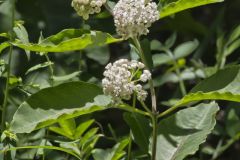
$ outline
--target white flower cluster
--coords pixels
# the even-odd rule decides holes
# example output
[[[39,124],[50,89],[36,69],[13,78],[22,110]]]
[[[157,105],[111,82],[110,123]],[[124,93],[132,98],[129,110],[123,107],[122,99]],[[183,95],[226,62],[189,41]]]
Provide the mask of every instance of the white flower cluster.
[[[106,71],[104,73],[104,77],[105,77],[102,81],[103,88],[104,94],[109,95],[113,97],[115,101],[118,101],[122,99],[127,100],[131,99],[131,94],[136,93],[138,100],[143,101],[147,98],[147,93],[139,82],[145,82],[150,79],[151,79],[151,74],[149,70],[144,70],[145,65],[143,63],[135,61],[135,60],[130,61],[126,59],[121,59],[113,63],[109,63],[106,67]],[[139,73],[141,74],[139,77]]]
[[[113,11],[115,25],[117,29],[118,34],[122,36],[125,39],[142,35],[146,35],[149,31],[148,28],[156,21],[160,18],[159,16],[159,12],[157,8],[157,4],[151,0],[119,0],[119,1],[114,8]]]
[[[84,17],[82,18],[86,20],[88,19],[90,14],[99,13],[101,10],[102,5],[106,3],[106,0],[73,0],[72,3],[72,8],[73,6],[76,11],[77,11],[78,15]]]

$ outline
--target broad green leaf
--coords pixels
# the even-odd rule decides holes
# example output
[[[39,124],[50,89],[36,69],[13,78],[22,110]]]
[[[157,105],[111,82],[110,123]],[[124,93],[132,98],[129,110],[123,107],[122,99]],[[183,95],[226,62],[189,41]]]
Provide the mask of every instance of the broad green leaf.
[[[48,126],[61,120],[68,119],[82,115],[106,109],[106,106],[111,102],[111,98],[106,96],[101,95],[103,90],[97,86],[89,83],[81,82],[70,82],[54,87],[44,89],[34,94],[26,101],[20,106],[14,115],[13,119],[11,123],[10,130],[16,133],[29,133],[34,130]]]
[[[223,0],[179,0],[175,2],[172,2],[166,5],[162,8],[160,10],[160,17],[163,18],[184,10],[196,7],[208,4],[220,2],[223,2]]]
[[[25,43],[21,41],[17,41],[12,44],[16,46],[23,49],[38,52],[63,52],[79,50],[86,49],[84,48],[95,46],[100,46],[116,42],[122,41],[122,39],[118,39],[113,37],[109,34],[98,31],[91,31],[91,32],[79,29],[66,29],[54,35],[42,40],[40,43],[36,44],[29,43]]]
[[[215,117],[217,112],[218,112],[219,108],[217,104],[213,102],[209,104],[200,104],[195,107],[189,108],[182,110],[171,116],[161,121],[158,126],[157,154],[156,159],[159,160],[183,160],[187,155],[192,155],[199,149],[199,145],[205,142],[208,134],[210,134],[214,127],[216,123]]]
[[[0,44],[0,55],[2,51],[10,46],[10,43],[8,42],[4,42]]]
[[[194,101],[211,100],[224,100],[231,101],[240,102],[240,84],[239,86],[240,78],[240,66],[232,66],[234,67],[229,67],[225,69],[219,71],[215,74],[204,80],[202,82],[192,89],[193,90],[175,105],[176,106],[181,106]]]
[[[151,132],[150,132],[151,130],[150,123],[148,119],[141,115],[133,113],[125,113],[124,115],[124,119],[128,125],[131,129],[133,135],[133,139],[136,143],[141,148],[144,153],[148,153],[149,139]]]
[[[173,53],[174,53],[174,57],[180,58],[185,57],[189,55],[198,47],[199,43],[197,40],[193,40],[195,41],[191,41],[183,43],[176,47]]]
[[[128,139],[126,139],[122,141],[117,144],[111,149],[107,149],[105,150],[101,149],[97,149],[93,150],[92,155],[93,153],[94,160],[118,160],[124,156],[125,154],[124,148],[128,145],[129,142]]]

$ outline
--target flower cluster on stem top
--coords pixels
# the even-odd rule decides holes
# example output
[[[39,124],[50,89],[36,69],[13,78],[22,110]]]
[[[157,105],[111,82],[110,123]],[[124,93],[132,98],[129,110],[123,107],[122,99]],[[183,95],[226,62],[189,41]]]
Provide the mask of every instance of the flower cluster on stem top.
[[[134,60],[130,61],[126,59],[121,59],[113,63],[110,63],[106,66],[104,74],[104,78],[102,81],[103,88],[104,94],[109,95],[111,95],[115,101],[116,102],[118,102],[122,100],[129,100],[134,93],[137,95],[137,99],[141,101],[145,100],[147,96],[147,92],[143,89],[143,86],[139,83],[143,82],[147,82],[150,78],[151,80],[151,74],[149,70],[145,70],[145,65],[142,63]]]
[[[78,14],[78,15],[84,17],[82,18],[86,20],[88,19],[90,14],[99,13],[101,10],[102,4],[103,6],[106,2],[106,0],[73,0],[72,3],[72,7],[74,7],[74,8]]]
[[[148,29],[152,24],[153,23],[158,20],[160,15],[158,10],[157,8],[157,4],[151,0],[119,0],[119,1],[114,8],[113,11],[115,25],[117,29],[118,34],[122,36],[125,39],[136,37],[142,35],[146,35],[149,31]]]

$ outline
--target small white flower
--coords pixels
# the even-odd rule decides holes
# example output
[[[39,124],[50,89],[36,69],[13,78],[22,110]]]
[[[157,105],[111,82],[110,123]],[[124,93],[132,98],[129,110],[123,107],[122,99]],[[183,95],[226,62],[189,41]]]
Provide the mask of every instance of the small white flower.
[[[130,61],[126,59],[121,59],[113,63],[109,63],[105,68],[106,69],[103,74],[104,75],[104,79],[102,81],[103,88],[104,94],[109,95],[111,95],[116,102],[122,101],[121,100],[121,99],[125,100],[129,100],[134,92],[135,93],[136,93],[139,100],[143,101],[145,100],[147,96],[147,92],[143,90],[143,89],[142,85],[137,82],[143,81],[142,79],[137,77],[137,73],[141,71],[145,66],[143,63],[135,61],[134,60]],[[145,82],[149,79],[151,79],[151,74],[148,70],[144,70],[142,75],[140,76],[144,75],[144,82]]]
[[[149,70],[144,70],[142,75],[140,76],[140,80],[143,82],[145,82],[151,79],[151,74]]]
[[[73,0],[72,3],[72,7],[74,7],[74,8],[78,14],[78,15],[84,17],[82,18],[86,20],[88,19],[90,14],[99,13],[101,10],[102,4],[103,6],[106,2],[106,0]]]
[[[115,25],[118,33],[120,35],[125,39],[131,38],[132,37],[136,37],[142,35],[146,35],[149,31],[148,29],[151,25],[153,23],[159,19],[159,12],[157,8],[157,4],[151,0],[119,0],[115,7],[114,6],[113,12]]]

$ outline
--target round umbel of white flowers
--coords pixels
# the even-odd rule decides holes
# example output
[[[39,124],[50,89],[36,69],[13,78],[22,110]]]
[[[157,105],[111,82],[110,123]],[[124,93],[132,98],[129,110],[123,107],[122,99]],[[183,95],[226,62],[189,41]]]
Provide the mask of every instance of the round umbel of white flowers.
[[[145,35],[149,32],[148,28],[156,21],[160,18],[160,14],[157,8],[157,4],[151,0],[119,0],[119,1],[116,5],[113,10],[114,22],[116,27],[117,33],[123,37],[125,39],[136,37],[141,35]]]
[[[84,17],[82,18],[86,20],[88,19],[90,14],[99,13],[101,10],[102,4],[103,6],[106,2],[106,0],[73,0],[72,3],[72,7],[75,9],[79,16]]]
[[[150,79],[151,79],[151,74],[148,70],[144,70],[145,66],[143,63],[134,60],[130,61],[126,59],[121,59],[113,63],[110,63],[105,67],[104,78],[102,81],[103,88],[104,94],[112,96],[116,103],[122,100],[129,100],[134,92],[135,93],[136,93],[138,100],[143,101],[145,100],[147,96],[147,92],[145,91],[140,83],[141,82],[145,82]],[[139,77],[139,73],[141,74]]]

